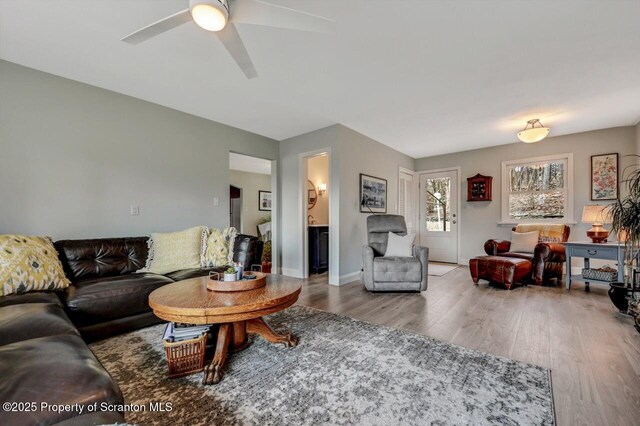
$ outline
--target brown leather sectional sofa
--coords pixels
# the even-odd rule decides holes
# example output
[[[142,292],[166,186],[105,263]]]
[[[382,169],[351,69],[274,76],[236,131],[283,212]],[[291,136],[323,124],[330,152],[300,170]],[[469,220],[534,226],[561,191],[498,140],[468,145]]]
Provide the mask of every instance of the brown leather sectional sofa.
[[[0,402],[11,404],[0,411],[0,424],[41,425],[59,424],[68,425],[85,425],[124,422],[123,413],[119,411],[101,410],[102,404],[113,407],[124,403],[119,387],[88,348],[86,343],[162,322],[151,311],[147,302],[149,293],[161,286],[188,278],[207,275],[211,269],[193,269],[176,271],[163,275],[134,272],[144,266],[147,256],[147,237],[141,237],[81,240],[65,240],[54,243],[71,285],[62,292],[36,292],[0,297]],[[262,244],[256,237],[238,234],[234,247],[234,261],[242,262],[248,269],[261,258]],[[61,405],[71,406],[72,410],[59,411],[52,408]],[[99,410],[87,412],[95,403]]]

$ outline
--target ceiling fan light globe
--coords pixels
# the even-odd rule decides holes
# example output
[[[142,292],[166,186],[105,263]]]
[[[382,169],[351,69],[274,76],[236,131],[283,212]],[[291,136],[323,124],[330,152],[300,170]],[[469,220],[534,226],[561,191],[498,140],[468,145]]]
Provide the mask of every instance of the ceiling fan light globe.
[[[206,30],[211,31],[220,31],[225,27],[228,20],[228,12],[221,2],[214,0],[192,0],[190,3],[191,14],[197,25]]]
[[[517,136],[519,140],[525,143],[533,143],[538,142],[542,140],[549,134],[550,128],[542,127],[535,127],[537,128],[532,128],[518,132]]]

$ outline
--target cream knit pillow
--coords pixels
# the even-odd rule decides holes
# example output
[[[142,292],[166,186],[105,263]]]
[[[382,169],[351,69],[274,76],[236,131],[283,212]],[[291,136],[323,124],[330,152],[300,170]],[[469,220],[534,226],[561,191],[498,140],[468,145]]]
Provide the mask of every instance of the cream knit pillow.
[[[539,231],[525,232],[520,233],[518,232],[512,231],[511,238],[511,245],[509,250],[510,252],[529,253],[534,253],[536,245],[538,244],[539,236]]]
[[[148,243],[149,247],[149,252],[146,266],[136,272],[148,272],[160,274],[164,274],[178,270],[194,268],[200,268],[204,252],[208,231],[206,226],[197,226],[183,231],[170,233],[152,233]]]

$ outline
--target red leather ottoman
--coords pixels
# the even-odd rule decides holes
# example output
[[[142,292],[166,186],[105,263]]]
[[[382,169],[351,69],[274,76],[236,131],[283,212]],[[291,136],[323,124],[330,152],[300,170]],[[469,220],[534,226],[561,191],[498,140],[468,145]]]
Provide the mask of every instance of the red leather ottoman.
[[[491,282],[503,284],[509,290],[513,284],[522,284],[531,277],[532,269],[532,263],[528,260],[524,259],[496,256],[480,256],[469,260],[469,265],[470,271],[474,284],[478,284],[478,279],[484,279]]]

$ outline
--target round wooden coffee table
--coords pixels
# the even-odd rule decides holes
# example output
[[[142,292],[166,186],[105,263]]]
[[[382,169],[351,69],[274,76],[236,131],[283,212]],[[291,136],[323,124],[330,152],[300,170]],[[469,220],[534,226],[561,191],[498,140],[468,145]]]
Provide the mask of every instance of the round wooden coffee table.
[[[278,334],[266,323],[262,317],[288,308],[296,302],[301,289],[301,280],[277,275],[267,274],[267,285],[254,290],[234,292],[219,292],[207,290],[208,277],[194,278],[166,285],[152,292],[149,297],[149,304],[155,315],[164,320],[192,324],[220,324],[217,336],[217,342],[213,361],[205,368],[203,383],[207,385],[218,383],[222,377],[222,370],[229,351],[238,351],[247,347],[250,343],[246,334],[254,333],[273,343],[282,343],[288,347],[296,347],[298,339],[290,334]]]

